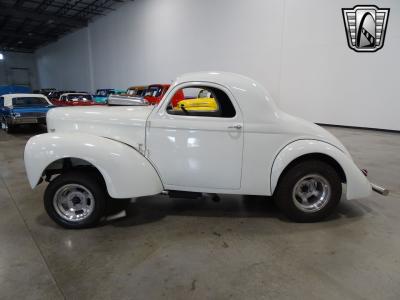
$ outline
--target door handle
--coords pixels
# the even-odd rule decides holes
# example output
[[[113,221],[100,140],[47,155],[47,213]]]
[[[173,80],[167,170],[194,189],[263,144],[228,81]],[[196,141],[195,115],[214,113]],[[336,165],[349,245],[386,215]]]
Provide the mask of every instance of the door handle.
[[[228,128],[237,129],[241,129],[242,127],[242,125],[240,124],[233,124],[235,125],[228,126]]]

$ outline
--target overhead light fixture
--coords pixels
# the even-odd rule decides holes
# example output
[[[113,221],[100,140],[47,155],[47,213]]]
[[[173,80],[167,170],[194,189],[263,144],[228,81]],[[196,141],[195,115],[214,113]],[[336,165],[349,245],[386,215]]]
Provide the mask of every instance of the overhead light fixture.
[[[0,60],[4,60],[4,56],[1,52],[0,55]]]

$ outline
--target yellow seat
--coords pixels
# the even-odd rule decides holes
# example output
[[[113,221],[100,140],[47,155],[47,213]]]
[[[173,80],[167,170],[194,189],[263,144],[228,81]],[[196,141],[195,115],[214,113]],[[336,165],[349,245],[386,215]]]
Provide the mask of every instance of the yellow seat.
[[[179,101],[175,107],[172,109],[175,111],[181,111],[183,107],[186,111],[197,111],[214,112],[218,110],[218,106],[217,103],[214,98],[195,98],[191,99],[188,99]]]

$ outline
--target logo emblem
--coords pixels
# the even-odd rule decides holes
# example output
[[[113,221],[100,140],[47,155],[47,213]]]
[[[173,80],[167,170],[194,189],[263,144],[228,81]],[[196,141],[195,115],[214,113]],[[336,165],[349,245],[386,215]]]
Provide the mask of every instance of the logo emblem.
[[[389,8],[385,8],[381,9],[373,5],[359,5],[352,8],[342,8],[343,17],[346,33],[348,45],[350,48],[357,52],[373,52],[377,51],[383,47],[388,19],[390,10]]]

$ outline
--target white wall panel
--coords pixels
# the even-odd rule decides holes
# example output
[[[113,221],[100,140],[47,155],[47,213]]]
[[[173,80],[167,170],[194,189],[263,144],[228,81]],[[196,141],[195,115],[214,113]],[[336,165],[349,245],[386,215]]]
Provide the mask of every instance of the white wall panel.
[[[41,85],[47,87],[93,90],[97,88],[125,88],[131,85],[161,82],[168,83],[181,73],[205,70],[217,70],[237,72],[255,78],[267,87],[278,104],[285,110],[314,122],[381,128],[400,130],[400,123],[396,114],[399,110],[400,62],[398,55],[400,47],[400,1],[372,1],[368,3],[391,8],[387,34],[384,48],[376,53],[356,53],[348,48],[341,13],[341,7],[351,7],[359,3],[354,1],[308,0],[202,0],[136,0],[93,22],[89,26],[37,51],[38,66]]]
[[[315,122],[332,124],[400,130],[400,98],[399,94],[400,80],[400,1],[370,1],[380,7],[391,8],[387,33],[383,49],[373,53],[358,53],[348,49],[341,12],[341,7],[352,7],[358,3],[351,1],[333,1],[309,0],[305,1],[287,0],[286,4],[282,61],[282,72],[280,94],[280,105],[284,110]]]
[[[34,54],[28,53],[4,52],[3,51],[4,59],[0,61],[0,85],[8,85],[15,84],[13,76],[13,69],[22,69],[27,70],[28,76],[27,80],[18,81],[21,83],[23,81],[27,83],[29,81],[31,89],[36,89],[38,86],[38,79],[35,58]]]
[[[54,88],[68,90],[75,90],[79,91],[92,90],[90,69],[89,48],[88,28],[84,28],[66,36],[58,41],[40,49],[36,53],[38,72],[41,87],[46,88]]]

